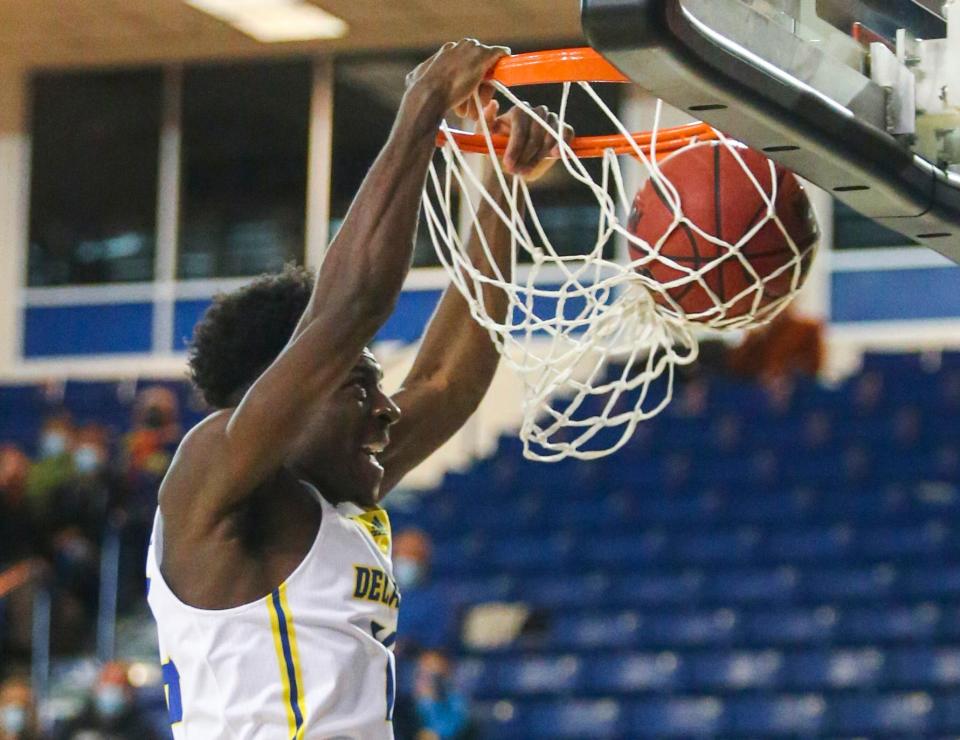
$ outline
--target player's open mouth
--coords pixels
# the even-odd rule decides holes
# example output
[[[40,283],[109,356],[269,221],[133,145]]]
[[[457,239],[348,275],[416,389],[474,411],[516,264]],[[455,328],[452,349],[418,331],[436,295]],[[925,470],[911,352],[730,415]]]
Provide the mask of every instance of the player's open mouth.
[[[370,463],[382,471],[383,469],[378,456],[382,453],[386,446],[386,443],[372,443],[361,446],[361,450],[367,457]]]

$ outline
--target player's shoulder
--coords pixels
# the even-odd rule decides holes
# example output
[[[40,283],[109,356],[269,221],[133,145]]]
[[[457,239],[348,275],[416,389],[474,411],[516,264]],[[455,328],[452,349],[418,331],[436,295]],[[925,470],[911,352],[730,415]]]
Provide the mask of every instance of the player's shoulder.
[[[214,484],[218,474],[218,469],[223,466],[226,440],[226,429],[234,409],[224,409],[213,412],[189,430],[182,439],[161,485],[159,495],[161,508],[165,511],[170,507],[176,507],[181,498],[181,493],[187,493],[186,499],[193,502],[198,501],[197,492]]]

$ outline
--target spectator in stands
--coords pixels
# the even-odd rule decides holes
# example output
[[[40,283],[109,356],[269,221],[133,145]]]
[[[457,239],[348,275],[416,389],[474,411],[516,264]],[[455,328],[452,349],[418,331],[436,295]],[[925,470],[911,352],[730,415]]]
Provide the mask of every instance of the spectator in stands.
[[[164,475],[182,435],[179,420],[179,406],[176,396],[170,389],[160,386],[151,386],[141,391],[134,404],[133,427],[126,440],[127,467],[132,473],[146,474],[159,479]],[[155,507],[155,500],[151,510]]]
[[[90,539],[76,526],[68,526],[56,532],[51,541],[51,552],[53,568],[53,620],[52,637],[54,649],[60,652],[74,652],[90,648],[98,603],[99,581],[99,550],[97,542]]]
[[[731,373],[736,376],[759,380],[765,383],[775,382],[779,378],[794,376],[815,377],[821,371],[824,357],[823,324],[815,319],[801,317],[789,306],[768,324],[748,334],[740,345],[729,352],[727,360]]]
[[[90,541],[100,541],[108,510],[114,506],[118,497],[119,484],[109,467],[109,437],[105,428],[95,424],[89,424],[77,430],[72,454],[74,475],[51,493],[50,527],[56,532],[67,526],[77,527]]]
[[[28,504],[26,494],[30,463],[29,459],[19,447],[13,444],[0,446],[0,566],[34,556],[40,549],[35,521]]]
[[[399,533],[394,539],[393,550],[394,575],[402,596],[402,607],[399,624],[397,650],[402,653],[424,648],[451,648],[456,641],[457,606],[450,601],[447,590],[433,581],[431,570],[432,544],[427,534],[417,529],[409,529]]]
[[[127,665],[117,662],[104,664],[92,695],[81,714],[56,733],[56,740],[159,740],[159,735],[136,705],[133,689],[127,677]]]
[[[417,740],[456,740],[465,738],[470,730],[470,720],[468,702],[452,685],[452,665],[446,655],[438,651],[429,650],[422,653],[417,663],[414,692],[416,711],[420,729],[416,736]]]
[[[132,430],[125,438],[123,448],[123,467],[130,489],[130,498],[126,504],[127,513],[133,522],[149,522],[152,526],[152,520],[156,507],[159,484],[171,461],[181,437],[178,402],[173,392],[161,386],[152,386],[140,391],[134,405]]]
[[[47,418],[41,429],[38,451],[39,459],[32,465],[27,482],[27,491],[31,506],[40,520],[44,520],[50,511],[50,496],[53,490],[69,481],[74,476],[73,457],[72,457],[75,433],[73,424],[68,414],[63,413]]]
[[[32,692],[29,683],[23,678],[15,677],[7,680],[0,684],[0,740],[33,740],[40,738]]]
[[[27,572],[30,568],[17,566],[37,557],[42,549],[41,535],[26,495],[26,486],[30,463],[24,452],[14,445],[0,446],[0,573],[7,574],[9,578],[0,578],[0,592],[5,592],[5,629],[0,635],[0,648],[4,648],[13,655],[28,656],[31,643],[31,620],[33,591],[29,583],[24,584],[17,574]]]
[[[172,459],[181,438],[179,403],[175,394],[169,389],[162,386],[149,386],[139,393],[134,403],[132,431],[123,439],[122,468],[125,490],[123,509],[126,525],[123,543],[125,567],[121,575],[121,600],[127,603],[140,602],[145,592],[144,571],[143,567],[157,503],[157,495],[160,483]]]

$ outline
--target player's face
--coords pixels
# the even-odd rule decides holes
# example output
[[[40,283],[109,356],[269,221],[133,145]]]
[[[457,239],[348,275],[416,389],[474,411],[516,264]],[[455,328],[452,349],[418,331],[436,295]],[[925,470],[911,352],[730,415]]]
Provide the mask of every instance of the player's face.
[[[377,504],[383,469],[378,459],[379,455],[389,443],[389,427],[399,419],[399,409],[381,387],[382,370],[371,352],[365,350],[360,360],[343,383],[319,409],[305,435],[302,452],[297,455],[297,465],[332,503],[351,501],[363,507]]]

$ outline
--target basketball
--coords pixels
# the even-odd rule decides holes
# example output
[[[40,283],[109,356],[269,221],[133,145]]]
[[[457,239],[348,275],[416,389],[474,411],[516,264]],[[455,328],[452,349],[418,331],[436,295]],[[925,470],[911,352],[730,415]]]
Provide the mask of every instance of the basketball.
[[[762,314],[762,309],[791,292],[795,272],[799,269],[798,287],[806,279],[819,233],[813,209],[802,186],[793,174],[745,145],[706,142],[684,149],[666,159],[659,168],[662,176],[675,190],[684,219],[676,220],[669,186],[651,178],[635,197],[628,223],[629,230],[650,245],[660,257],[637,267],[642,274],[665,286],[662,292],[654,291],[655,301],[673,311],[678,306],[689,320],[706,322],[720,318],[735,319],[748,314]],[[629,244],[633,260],[650,256],[644,249],[633,243]],[[767,204],[774,197],[774,219]],[[751,176],[767,195],[766,201]]]

